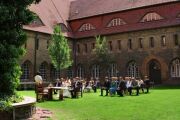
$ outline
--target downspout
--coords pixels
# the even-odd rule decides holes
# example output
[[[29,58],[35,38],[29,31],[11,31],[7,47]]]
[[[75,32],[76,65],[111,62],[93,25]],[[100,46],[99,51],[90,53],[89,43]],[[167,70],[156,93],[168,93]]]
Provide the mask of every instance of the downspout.
[[[36,70],[36,66],[38,65],[36,65],[37,51],[37,45],[38,33],[35,33],[34,42],[34,77],[36,75],[37,71]]]

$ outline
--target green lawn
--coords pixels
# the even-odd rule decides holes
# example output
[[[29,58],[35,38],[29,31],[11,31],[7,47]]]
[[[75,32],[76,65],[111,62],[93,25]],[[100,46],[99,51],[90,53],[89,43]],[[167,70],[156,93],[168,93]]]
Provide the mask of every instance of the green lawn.
[[[150,90],[150,94],[140,94],[140,96],[133,96],[117,97],[119,96],[112,97],[98,96],[100,95],[99,91],[98,93],[85,93],[83,94],[83,98],[75,99],[71,99],[67,98],[63,101],[47,101],[39,103],[37,103],[37,106],[40,107],[45,108],[52,111],[53,112],[53,116],[52,120],[180,120],[180,87],[175,87],[174,89],[170,89],[166,87],[161,87],[161,88]],[[19,94],[33,97],[35,96],[34,91],[19,91]]]

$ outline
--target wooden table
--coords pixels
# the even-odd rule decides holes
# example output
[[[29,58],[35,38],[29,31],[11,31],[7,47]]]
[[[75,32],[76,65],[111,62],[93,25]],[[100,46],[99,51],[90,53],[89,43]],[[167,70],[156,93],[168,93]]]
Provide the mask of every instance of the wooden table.
[[[63,90],[68,89],[65,87],[46,87],[48,88],[49,100],[53,100],[53,92],[54,90],[58,90],[59,92],[59,100],[63,100]]]

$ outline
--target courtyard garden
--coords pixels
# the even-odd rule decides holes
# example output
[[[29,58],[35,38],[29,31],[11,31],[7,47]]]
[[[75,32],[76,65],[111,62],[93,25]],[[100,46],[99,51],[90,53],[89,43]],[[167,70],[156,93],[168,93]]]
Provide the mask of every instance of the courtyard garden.
[[[62,101],[57,100],[40,102],[36,104],[36,106],[41,108],[46,109],[52,112],[52,117],[47,119],[54,120],[179,120],[180,118],[180,101],[179,103],[180,98],[179,93],[180,95],[180,87],[157,87],[159,88],[154,88],[150,90],[150,93],[146,94],[142,93],[138,96],[134,96],[136,95],[122,97],[116,96],[112,97],[108,96],[100,96],[100,90],[96,93],[91,92],[89,93],[84,93],[82,98],[75,99],[67,98],[66,98]],[[35,97],[35,92],[33,91],[18,91],[18,94],[25,96],[28,96]]]

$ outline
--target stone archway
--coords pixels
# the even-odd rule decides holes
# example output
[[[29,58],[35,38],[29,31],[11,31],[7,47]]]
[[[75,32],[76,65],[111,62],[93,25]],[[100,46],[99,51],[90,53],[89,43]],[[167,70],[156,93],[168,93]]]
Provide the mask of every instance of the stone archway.
[[[143,77],[144,76],[146,75],[149,76],[149,72],[150,68],[149,67],[151,62],[151,64],[155,64],[154,67],[157,68],[155,67],[160,67],[160,71],[156,71],[161,73],[157,73],[161,75],[161,78],[160,79],[162,83],[166,80],[168,80],[168,66],[164,60],[165,59],[160,58],[162,57],[153,56],[155,55],[151,55],[147,57],[143,60],[143,61],[142,65],[140,69]],[[153,70],[153,65],[151,65],[152,66],[151,70],[152,68]],[[155,63],[152,62],[154,61]],[[152,70],[151,72],[153,72]]]
[[[156,84],[160,84],[161,82],[161,68],[160,63],[156,60],[152,59],[154,60],[149,61],[148,66],[147,65],[148,69],[149,73],[148,71],[149,74],[148,74],[150,81],[152,81]]]

